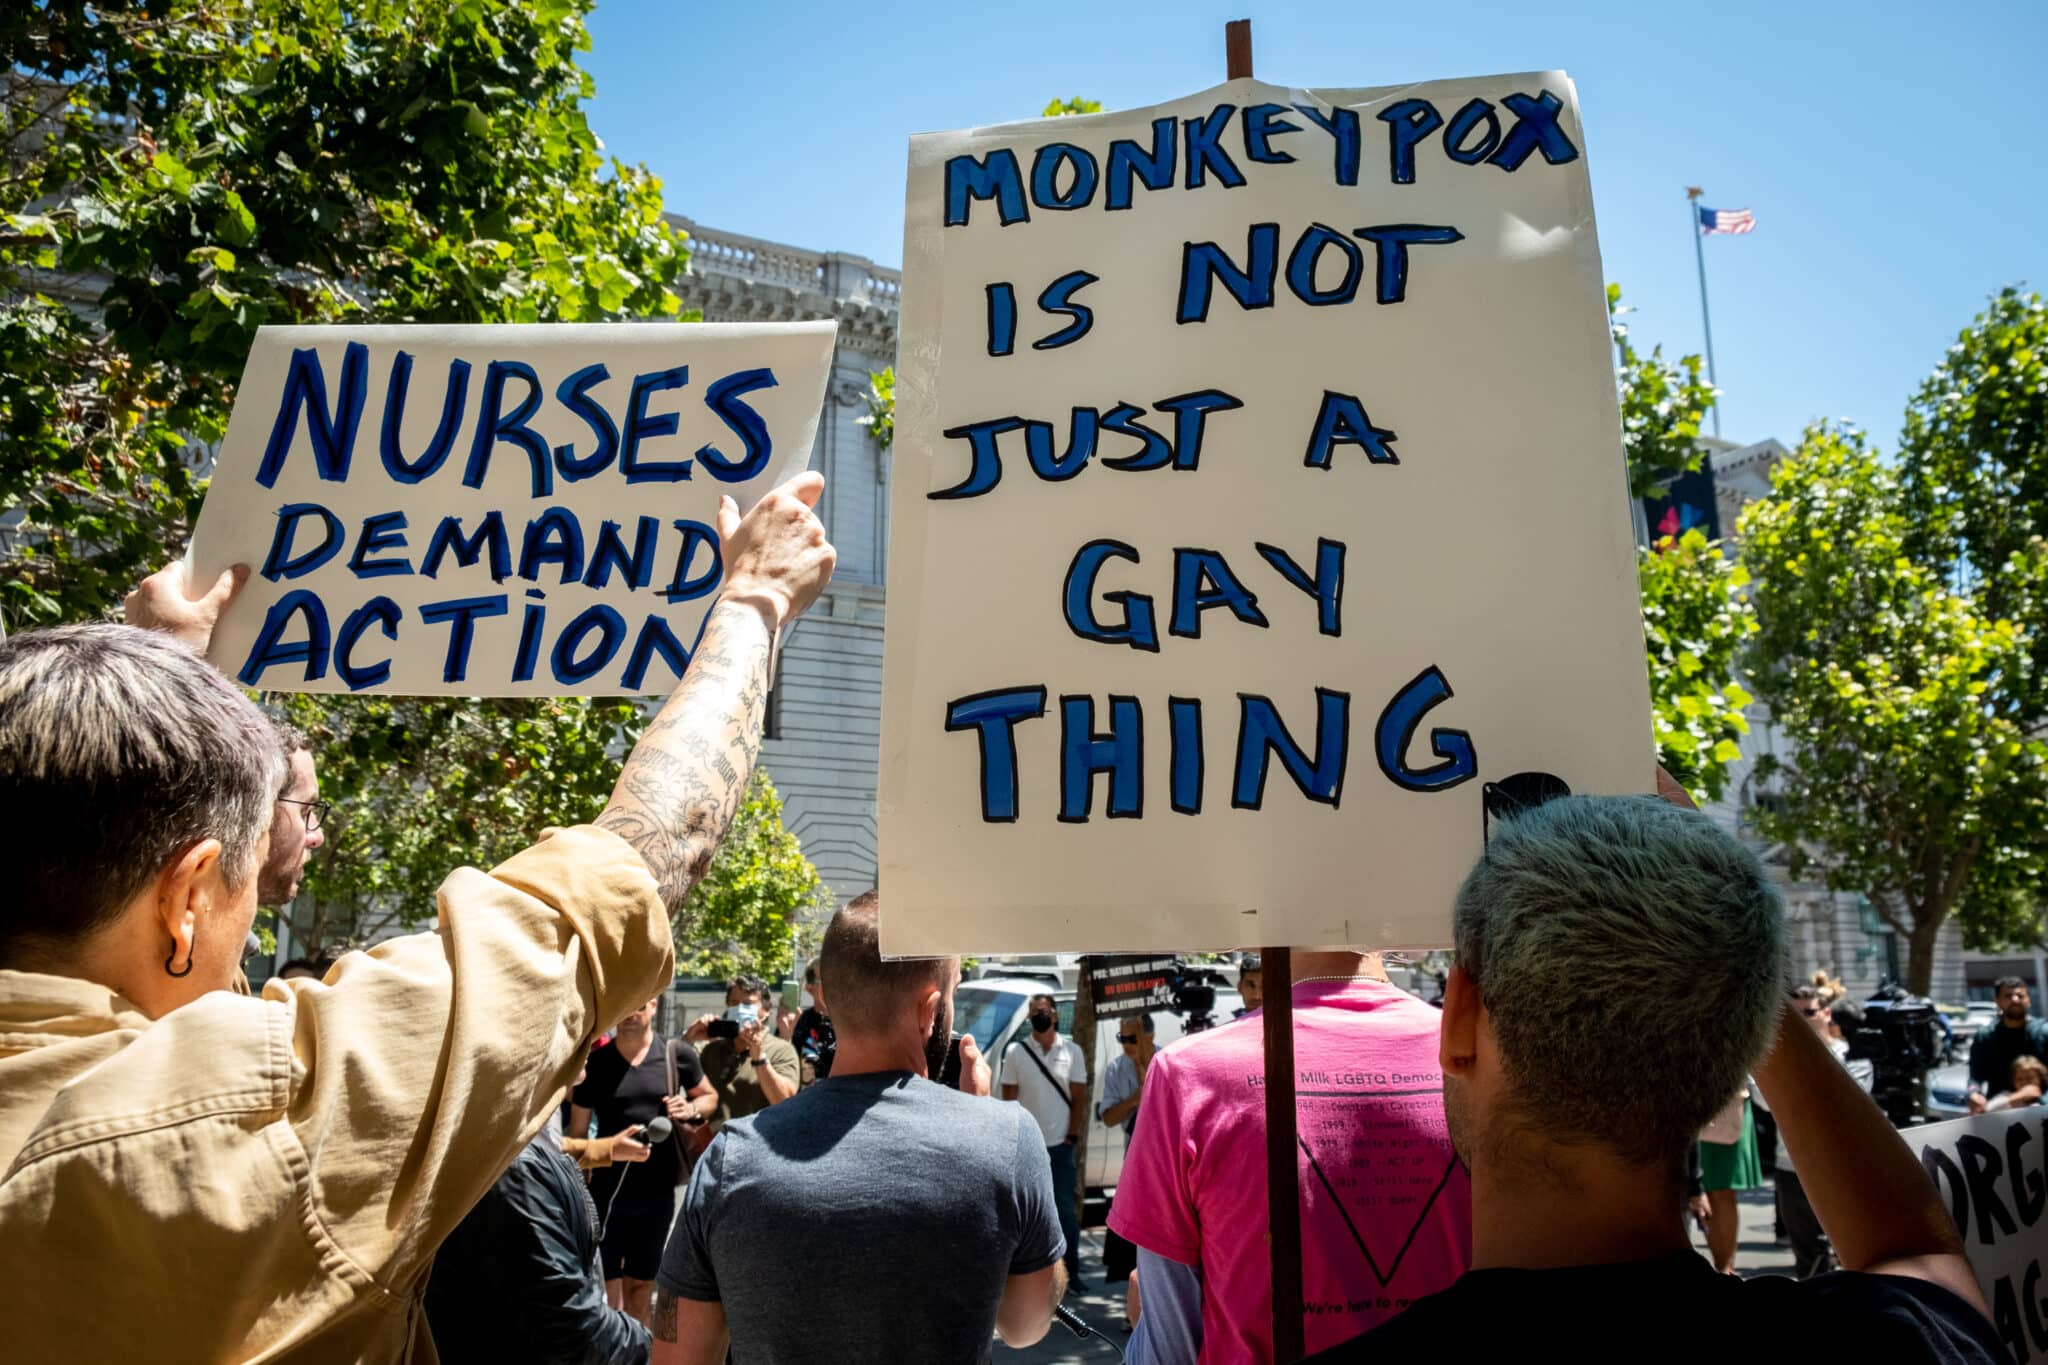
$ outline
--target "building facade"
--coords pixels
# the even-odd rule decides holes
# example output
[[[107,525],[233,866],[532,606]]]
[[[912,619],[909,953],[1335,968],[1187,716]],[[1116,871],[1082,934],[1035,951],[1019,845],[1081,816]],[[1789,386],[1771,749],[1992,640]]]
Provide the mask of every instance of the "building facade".
[[[761,758],[784,801],[784,819],[840,903],[877,884],[877,800],[890,469],[887,459],[863,424],[871,374],[895,363],[900,275],[856,255],[814,252],[704,227],[673,215],[670,222],[690,235],[691,270],[678,287],[685,304],[713,322],[836,320],[839,332],[811,464],[827,478],[820,514],[840,558],[832,584],[782,641]]]

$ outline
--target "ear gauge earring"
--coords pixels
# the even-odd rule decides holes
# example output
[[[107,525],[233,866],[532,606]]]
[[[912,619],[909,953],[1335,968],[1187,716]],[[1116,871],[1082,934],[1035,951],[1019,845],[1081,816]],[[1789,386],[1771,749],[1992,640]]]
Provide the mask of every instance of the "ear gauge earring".
[[[176,956],[176,947],[175,943],[164,965],[164,969],[167,976],[181,979],[189,975],[193,968],[193,956],[188,952],[187,960],[183,968],[179,970],[174,970],[172,965]]]

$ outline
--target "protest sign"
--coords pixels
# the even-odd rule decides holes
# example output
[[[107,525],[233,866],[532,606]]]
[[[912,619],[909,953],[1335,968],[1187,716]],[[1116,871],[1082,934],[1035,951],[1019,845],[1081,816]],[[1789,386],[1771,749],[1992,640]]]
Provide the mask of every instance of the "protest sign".
[[[1171,1010],[1175,1003],[1174,981],[1180,971],[1177,959],[1170,956],[1105,956],[1090,959],[1088,978],[1093,1011],[1098,1018],[1141,1014],[1154,1009]]]
[[[2033,1106],[1902,1130],[1947,1204],[1990,1309],[1994,1326],[2017,1365],[2048,1361],[2048,1217],[2048,1108]]]
[[[382,326],[261,329],[251,353],[190,551],[193,576],[203,584],[237,561],[257,570],[214,634],[210,658],[245,686],[276,691],[479,696],[662,695],[679,679],[722,578],[715,509],[725,493],[745,508],[808,463],[837,328],[827,323],[740,325]]]
[[[1601,270],[1574,87],[1553,72],[1348,92],[1294,90],[1242,79],[1158,108],[916,137],[910,150],[880,786],[880,873],[886,953],[1217,948],[1254,944],[1438,945],[1448,940],[1450,895],[1481,847],[1483,781],[1538,769],[1582,792],[1649,792],[1653,763],[1644,653]]]

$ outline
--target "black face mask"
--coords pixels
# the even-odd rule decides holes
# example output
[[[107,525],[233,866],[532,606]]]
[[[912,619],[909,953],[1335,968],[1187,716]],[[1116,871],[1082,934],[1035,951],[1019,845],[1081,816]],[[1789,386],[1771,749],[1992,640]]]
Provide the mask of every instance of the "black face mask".
[[[1050,1012],[1040,1010],[1029,1014],[1029,1021],[1035,1033],[1043,1033],[1052,1031],[1056,1025],[1057,1021],[1056,1016]]]

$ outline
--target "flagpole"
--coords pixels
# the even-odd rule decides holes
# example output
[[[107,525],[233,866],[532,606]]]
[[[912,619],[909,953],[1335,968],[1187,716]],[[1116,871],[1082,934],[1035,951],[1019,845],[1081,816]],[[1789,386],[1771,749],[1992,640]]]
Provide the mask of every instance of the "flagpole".
[[[1704,191],[1698,187],[1688,187],[1687,193],[1689,222],[1695,249],[1707,365],[1710,384],[1716,388],[1716,396],[1711,411],[1714,437],[1721,438],[1718,385],[1715,369],[1703,249],[1703,237],[1698,208],[1698,201]]]

